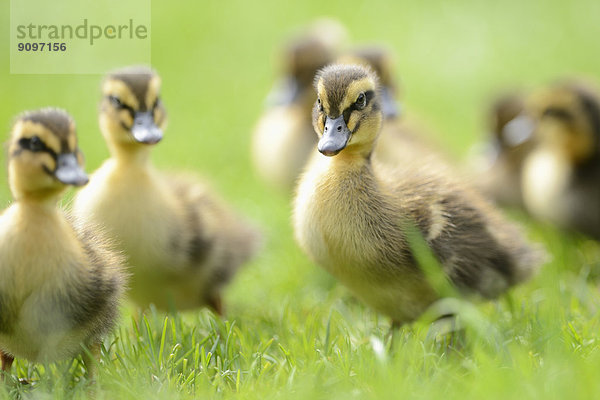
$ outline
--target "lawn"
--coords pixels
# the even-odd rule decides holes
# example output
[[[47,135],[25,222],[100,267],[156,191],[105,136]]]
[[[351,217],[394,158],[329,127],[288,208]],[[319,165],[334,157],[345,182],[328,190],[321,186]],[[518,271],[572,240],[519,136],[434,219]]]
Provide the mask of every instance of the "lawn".
[[[262,253],[239,273],[226,292],[227,316],[220,319],[207,310],[174,315],[148,310],[142,314],[126,303],[120,325],[106,341],[95,392],[96,399],[181,398],[306,399],[359,399],[414,398],[419,399],[600,398],[600,316],[599,311],[600,245],[531,220],[516,211],[509,215],[523,223],[532,239],[545,244],[553,257],[536,278],[495,302],[477,304],[467,312],[465,332],[460,344],[450,348],[432,338],[427,317],[389,336],[389,321],[361,304],[301,252],[295,244],[290,223],[290,196],[262,184],[253,172],[249,159],[250,134],[279,68],[276,50],[288,33],[317,16],[334,16],[347,26],[355,43],[381,42],[395,50],[405,112],[427,122],[437,142],[458,160],[465,156],[470,146],[482,137],[485,105],[500,90],[518,87],[528,88],[562,76],[583,75],[600,80],[600,2],[592,0],[479,2],[474,0],[406,2],[349,0],[286,2],[271,0],[256,2],[240,0],[195,2],[152,0],[152,62],[163,78],[163,99],[170,117],[164,141],[154,151],[153,161],[162,168],[199,171],[232,203],[260,225],[267,239]],[[8,27],[0,35],[0,123],[6,139],[15,113],[52,104],[67,109],[77,121],[80,145],[87,158],[87,171],[92,171],[109,155],[97,126],[99,75],[9,75]],[[32,386],[7,385],[0,388],[2,398],[85,398],[88,393],[79,361],[42,365],[18,361],[12,371],[36,383]],[[0,184],[0,206],[5,207],[11,200],[5,177]],[[0,2],[0,24],[9,25],[9,1]],[[5,162],[1,163],[0,176],[6,176]]]

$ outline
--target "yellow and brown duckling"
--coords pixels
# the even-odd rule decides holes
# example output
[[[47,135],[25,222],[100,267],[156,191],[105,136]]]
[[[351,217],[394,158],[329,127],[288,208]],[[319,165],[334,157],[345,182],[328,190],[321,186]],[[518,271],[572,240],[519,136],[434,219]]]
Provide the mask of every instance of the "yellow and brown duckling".
[[[118,307],[125,281],[123,256],[111,249],[108,242],[97,229],[68,218],[56,205],[67,185],[80,186],[87,183],[88,179],[82,168],[82,155],[78,147],[74,122],[65,111],[49,108],[23,113],[17,118],[13,128],[8,148],[8,168],[10,188],[15,202],[0,214],[0,338],[0,351],[3,371],[8,371],[15,357],[27,359],[31,361],[49,362],[76,356],[82,352],[82,343],[94,353],[98,353],[101,340],[114,325],[118,314]],[[84,355],[89,374],[94,364]]]
[[[129,294],[134,301],[143,307],[152,303],[162,309],[188,309],[207,305],[222,313],[221,291],[241,264],[249,260],[256,251],[260,235],[202,182],[190,176],[164,174],[154,168],[149,160],[152,146],[161,140],[166,119],[166,112],[160,97],[160,78],[152,69],[144,67],[129,67],[108,74],[102,85],[102,97],[99,119],[101,129],[112,155],[91,177],[90,184],[76,195],[73,212],[81,219],[103,225],[115,239],[129,260],[133,274]]]
[[[315,74],[319,69],[332,62],[339,53],[346,36],[344,28],[337,21],[319,20],[303,33],[288,42],[284,51],[284,77],[274,88],[267,98],[268,107],[255,126],[253,134],[252,155],[255,170],[264,181],[275,187],[291,190],[314,148],[316,141],[310,117],[313,103],[313,82]]]
[[[566,82],[553,85],[534,93],[528,102],[528,108],[537,121],[535,133],[537,145],[525,161],[523,169],[522,188],[526,208],[533,215],[558,224],[563,227],[582,232],[600,240],[600,92],[590,85],[579,82]]]
[[[521,180],[523,164],[525,159],[534,146],[533,132],[535,127],[534,119],[526,113],[524,95],[520,93],[511,93],[499,97],[492,105],[488,114],[487,122],[489,133],[488,142],[476,149],[470,166],[477,172],[476,180],[478,188],[491,199],[500,205],[511,207],[522,208],[523,204],[521,189]]]
[[[295,201],[294,224],[297,241],[308,255],[348,287],[354,294],[376,310],[389,316],[395,324],[408,322],[418,317],[438,296],[425,278],[409,245],[407,226],[415,226],[441,265],[448,279],[459,289],[466,293],[475,293],[487,298],[494,298],[511,286],[531,277],[539,261],[539,251],[528,245],[517,228],[507,222],[473,192],[439,170],[432,170],[427,163],[420,164],[412,161],[403,167],[389,168],[384,164],[373,161],[371,156],[382,125],[381,99],[376,75],[369,68],[347,65],[331,65],[320,71],[316,80],[317,98],[313,114],[313,122],[319,138],[318,149],[323,155],[314,158],[301,179]]]

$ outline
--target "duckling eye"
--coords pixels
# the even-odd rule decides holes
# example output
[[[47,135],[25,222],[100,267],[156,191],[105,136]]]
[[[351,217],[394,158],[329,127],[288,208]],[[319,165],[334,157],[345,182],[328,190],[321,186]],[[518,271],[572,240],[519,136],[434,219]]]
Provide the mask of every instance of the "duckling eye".
[[[365,94],[361,92],[358,96],[356,101],[355,103],[357,107],[357,108],[361,109],[365,107],[366,105],[366,98]]]
[[[37,152],[42,150],[46,147],[45,146],[42,140],[37,136],[34,136],[30,138],[24,138],[20,139],[19,143],[21,147],[31,151],[33,152]]]
[[[320,112],[323,112],[324,109],[320,99],[318,96],[317,100],[318,106],[319,104],[318,108]]]
[[[38,151],[43,149],[44,145],[41,139],[37,136],[33,136],[30,140],[30,150],[34,151]]]
[[[113,105],[114,106],[119,109],[124,108],[125,108],[125,106],[118,97],[111,95],[109,95],[108,98],[109,100]]]
[[[556,118],[565,121],[570,121],[574,119],[573,115],[568,111],[563,109],[550,107],[545,110],[544,109],[543,116],[547,116]]]

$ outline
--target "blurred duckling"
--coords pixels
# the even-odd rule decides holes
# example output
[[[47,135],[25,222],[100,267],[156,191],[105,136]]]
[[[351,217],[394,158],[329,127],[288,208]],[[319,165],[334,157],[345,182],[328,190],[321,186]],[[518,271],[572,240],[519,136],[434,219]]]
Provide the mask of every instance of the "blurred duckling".
[[[499,97],[492,105],[487,117],[489,134],[487,143],[474,149],[470,164],[471,169],[477,174],[475,178],[479,189],[492,200],[500,205],[509,207],[522,208],[523,204],[521,185],[522,168],[525,159],[534,146],[533,132],[535,127],[535,123],[532,117],[527,114],[525,108],[524,95],[520,93],[510,93]]]
[[[82,344],[88,347],[92,354],[99,355],[101,340],[114,325],[118,314],[118,306],[125,280],[122,256],[111,249],[108,242],[95,227],[87,226],[68,218],[56,205],[66,187],[85,185],[89,180],[82,169],[83,157],[78,147],[74,121],[65,111],[50,108],[22,113],[14,124],[8,148],[8,170],[10,187],[15,202],[0,215],[0,345],[2,371],[9,371],[15,357],[24,358],[36,362],[49,362],[76,356],[82,352]],[[88,374],[92,374],[94,365],[85,353],[83,357]]]
[[[355,48],[347,54],[337,60],[337,64],[355,64],[369,66],[376,74],[379,80],[381,104],[384,120],[399,118],[400,112],[400,105],[397,100],[398,94],[398,85],[395,73],[395,65],[394,58],[391,51],[383,46],[377,45],[367,45]]]
[[[579,82],[567,82],[553,85],[532,95],[528,105],[538,121],[535,133],[538,144],[525,161],[523,170],[522,187],[526,208],[533,215],[558,224],[563,227],[579,231],[600,240],[600,91],[587,84]]]
[[[297,178],[314,149],[316,141],[311,122],[311,113],[313,102],[313,81],[317,70],[332,62],[345,42],[347,35],[342,25],[332,20],[318,20],[305,31],[287,43],[283,56],[285,77],[277,84],[267,98],[267,108],[256,125],[253,133],[252,150],[252,158],[255,169],[261,178],[272,186],[289,190],[295,185]]]
[[[316,79],[317,99],[313,113],[313,122],[319,138],[317,149],[324,155],[314,158],[301,179],[295,202],[294,219],[295,235],[299,244],[310,257],[346,285],[354,294],[376,310],[389,316],[395,325],[415,320],[438,296],[420,269],[409,243],[411,232],[416,229],[440,263],[447,278],[461,291],[491,298],[531,276],[540,260],[540,252],[527,244],[518,229],[507,222],[473,192],[445,174],[444,169],[434,170],[426,163],[409,162],[402,167],[390,168],[385,164],[374,161],[371,156],[381,129],[383,117],[379,84],[374,72],[362,66],[333,65],[321,70]]]
[[[160,78],[152,69],[144,67],[128,67],[108,74],[102,85],[102,99],[99,117],[101,130],[112,155],[92,176],[89,185],[75,196],[74,212],[81,219],[104,225],[129,258],[133,273],[130,294],[131,298],[143,308],[151,303],[164,310],[184,310],[207,305],[221,314],[223,310],[221,295],[222,288],[230,280],[237,269],[255,254],[259,240],[259,233],[235,213],[203,183],[192,177],[184,175],[167,175],[155,170],[150,161],[151,147],[161,140],[166,122],[166,112],[160,97]]]
[[[368,45],[353,49],[352,51],[338,59],[337,64],[363,65],[370,68],[377,76],[379,80],[379,91],[381,102],[381,108],[383,116],[383,125],[373,152],[373,158],[378,162],[394,165],[408,162],[414,158],[422,159],[425,155],[431,163],[438,162],[443,163],[441,153],[436,148],[430,141],[431,136],[422,123],[412,116],[404,113],[398,99],[399,87],[395,74],[395,63],[393,53],[385,47],[380,45]]]

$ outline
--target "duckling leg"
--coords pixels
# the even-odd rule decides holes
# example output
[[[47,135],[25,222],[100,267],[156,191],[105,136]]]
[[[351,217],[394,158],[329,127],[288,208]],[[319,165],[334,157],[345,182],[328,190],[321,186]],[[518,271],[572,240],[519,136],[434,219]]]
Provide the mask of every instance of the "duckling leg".
[[[451,313],[450,313],[439,316],[436,320],[431,323],[430,328],[427,334],[427,340],[432,342],[440,346],[445,349],[453,349],[458,350],[462,348],[465,340],[465,331],[458,318],[458,315]]]
[[[221,295],[220,293],[215,293],[209,297],[207,302],[208,306],[214,310],[219,316],[223,316],[224,314],[224,308]]]
[[[82,355],[83,362],[86,369],[86,376],[90,383],[94,383],[96,375],[97,367],[100,358],[101,346],[101,342],[97,342],[90,345],[88,351],[84,351]]]
[[[14,357],[1,351],[0,350],[1,364],[1,368],[3,372],[8,372],[11,368],[12,365],[14,361]]]
[[[403,325],[404,324],[398,321],[392,320],[391,323],[388,333],[389,343],[389,347],[390,351],[393,351],[395,342],[395,338],[397,335],[400,329]]]

